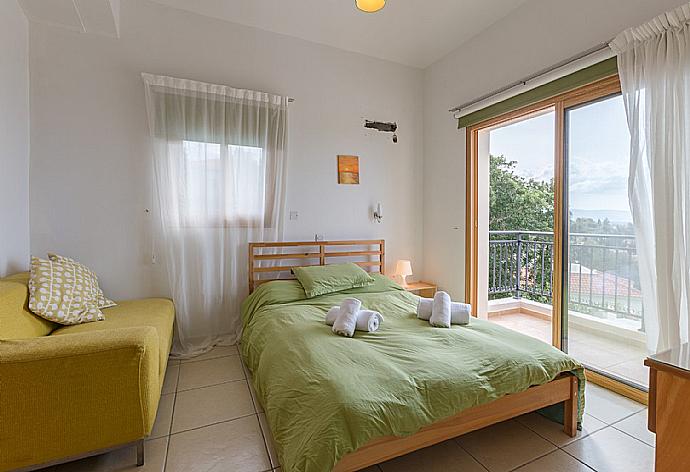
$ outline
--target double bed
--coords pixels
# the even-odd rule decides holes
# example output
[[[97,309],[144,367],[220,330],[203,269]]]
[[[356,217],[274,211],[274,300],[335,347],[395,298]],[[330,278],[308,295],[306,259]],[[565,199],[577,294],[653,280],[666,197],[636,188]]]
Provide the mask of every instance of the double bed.
[[[564,353],[540,341],[474,317],[469,325],[437,329],[416,317],[417,298],[380,273],[373,272],[374,284],[308,299],[298,280],[271,280],[291,269],[283,262],[299,260],[304,265],[324,265],[341,258],[366,258],[359,266],[383,269],[385,265],[385,242],[363,241],[284,243],[258,243],[250,245],[250,295],[243,304],[242,356],[252,375],[253,385],[266,413],[283,471],[353,471],[531,411],[543,409],[563,422],[565,432],[574,437],[584,409],[584,374],[582,366]],[[335,335],[324,321],[326,311],[346,297],[358,297],[364,307],[383,313],[384,321],[377,332],[356,332],[354,339]],[[329,252],[330,247],[349,249]],[[355,246],[365,247],[361,251],[350,249]]]

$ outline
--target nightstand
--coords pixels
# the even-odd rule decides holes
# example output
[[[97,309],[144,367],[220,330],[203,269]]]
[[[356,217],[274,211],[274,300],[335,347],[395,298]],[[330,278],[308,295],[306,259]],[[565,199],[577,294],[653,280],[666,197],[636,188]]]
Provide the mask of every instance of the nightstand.
[[[430,283],[421,281],[419,282],[409,282],[406,286],[402,286],[408,291],[422,297],[431,298],[434,296],[437,290],[437,285]]]

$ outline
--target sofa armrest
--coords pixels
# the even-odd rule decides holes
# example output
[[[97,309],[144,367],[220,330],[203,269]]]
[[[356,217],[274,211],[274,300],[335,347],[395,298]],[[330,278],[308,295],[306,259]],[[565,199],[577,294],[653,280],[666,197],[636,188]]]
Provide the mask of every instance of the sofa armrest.
[[[149,434],[154,421],[160,392],[159,377],[159,345],[156,330],[151,327],[132,327],[0,342],[0,445],[0,470],[12,469],[28,465],[38,464],[134,441]]]

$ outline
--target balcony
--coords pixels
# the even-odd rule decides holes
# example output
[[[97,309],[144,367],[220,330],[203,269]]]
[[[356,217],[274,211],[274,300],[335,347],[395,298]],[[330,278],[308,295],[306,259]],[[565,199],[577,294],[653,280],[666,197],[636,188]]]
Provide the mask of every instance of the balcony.
[[[569,252],[570,264],[567,277],[568,313],[564,315],[564,322],[567,326],[567,350],[574,357],[589,367],[638,385],[648,386],[648,373],[642,362],[647,355],[644,330],[642,299],[639,284],[636,247],[634,237],[625,235],[570,233]],[[551,344],[553,259],[553,234],[546,232],[490,231],[489,236],[488,299],[488,319]]]

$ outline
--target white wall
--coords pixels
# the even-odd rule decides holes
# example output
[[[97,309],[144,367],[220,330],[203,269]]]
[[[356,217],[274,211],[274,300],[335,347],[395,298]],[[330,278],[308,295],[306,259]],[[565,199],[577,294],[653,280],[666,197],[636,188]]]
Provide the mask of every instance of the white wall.
[[[0,1],[0,277],[15,272],[27,269],[29,257],[29,81],[28,56],[28,23],[23,12],[15,0]]]
[[[286,221],[286,239],[312,239],[317,232],[331,239],[385,237],[390,270],[398,258],[410,258],[421,272],[422,256],[422,71],[308,42],[175,10],[142,0],[122,1],[120,39],[78,33],[42,24],[30,25],[31,107],[31,252],[40,255],[51,249],[78,258],[97,272],[108,296],[119,298],[159,294],[154,281],[158,266],[151,266],[145,210],[149,205],[149,154],[143,87],[139,73],[144,71],[284,94],[295,97],[290,113],[287,209],[300,212],[298,221]],[[359,154],[361,186],[337,186],[336,154]],[[390,136],[363,130],[364,118],[399,122],[399,144],[392,144]],[[382,225],[370,221],[369,208],[380,200],[385,213]]]
[[[567,0],[531,0],[504,19],[498,22],[446,57],[425,70],[424,85],[424,274],[427,279],[434,280],[456,298],[464,298],[465,196],[465,130],[458,130],[449,108],[487,93],[608,40],[627,27],[637,25],[680,4],[681,0],[582,0],[575,2]]]

